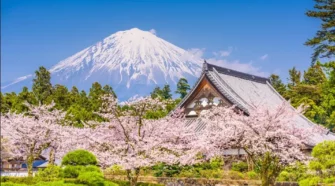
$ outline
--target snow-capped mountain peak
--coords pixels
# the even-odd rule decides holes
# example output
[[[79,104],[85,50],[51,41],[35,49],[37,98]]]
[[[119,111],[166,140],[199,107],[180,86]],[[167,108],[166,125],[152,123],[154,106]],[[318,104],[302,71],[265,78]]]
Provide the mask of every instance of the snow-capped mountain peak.
[[[61,61],[50,69],[53,83],[58,83],[72,86],[74,85],[84,89],[91,86],[91,83],[97,81],[102,84],[108,84],[123,91],[132,91],[133,87],[140,87],[144,88],[148,86],[152,88],[153,86],[167,84],[175,85],[179,78],[183,77],[190,78],[196,78],[201,71],[202,60],[191,54],[183,49],[176,46],[158,37],[154,34],[148,31],[144,31],[137,28],[134,28],[129,30],[117,32],[107,37],[101,41]],[[135,91],[142,96],[142,91]]]

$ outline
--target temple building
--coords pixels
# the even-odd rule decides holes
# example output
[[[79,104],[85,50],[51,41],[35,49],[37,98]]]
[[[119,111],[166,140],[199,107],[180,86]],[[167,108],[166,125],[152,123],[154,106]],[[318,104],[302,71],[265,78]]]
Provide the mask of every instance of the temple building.
[[[254,108],[253,105],[260,105],[268,107],[270,109],[279,106],[286,101],[272,86],[269,79],[241,72],[210,64],[205,61],[203,65],[202,73],[192,89],[190,91],[179,104],[179,107],[183,107],[186,117],[189,118],[189,125],[196,124],[196,130],[200,131],[206,127],[206,124],[196,117],[204,110],[208,109],[214,106],[227,105],[225,106],[235,105],[245,113],[247,114]],[[335,134],[329,131],[326,131],[322,134],[313,134],[308,142],[305,142],[306,148],[310,149],[316,145],[316,144],[325,140],[335,140]],[[317,125],[301,114],[297,114],[292,118],[296,121],[294,122],[297,128],[308,128]],[[230,154],[233,152],[228,152],[226,153]],[[296,108],[292,107],[290,108],[294,109]]]

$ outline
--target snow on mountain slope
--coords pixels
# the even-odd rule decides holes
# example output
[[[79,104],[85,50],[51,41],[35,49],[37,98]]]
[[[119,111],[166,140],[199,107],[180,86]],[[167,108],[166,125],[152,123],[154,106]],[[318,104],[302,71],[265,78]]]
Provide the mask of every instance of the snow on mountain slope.
[[[184,77],[190,80],[190,83],[194,82],[201,72],[201,68],[202,60],[188,52],[160,38],[148,31],[143,31],[136,28],[124,31],[120,31],[87,48],[60,62],[50,69],[52,76],[52,82],[66,85],[70,88],[72,86],[76,86],[81,89],[88,90],[92,83],[96,81],[103,85],[108,84],[114,88],[119,97],[123,100],[135,95],[148,95],[156,85],[161,86],[165,84],[170,84],[171,88],[174,88],[179,78]],[[20,78],[5,86],[1,87],[4,92],[15,84],[21,81],[31,81],[32,77],[28,75]]]

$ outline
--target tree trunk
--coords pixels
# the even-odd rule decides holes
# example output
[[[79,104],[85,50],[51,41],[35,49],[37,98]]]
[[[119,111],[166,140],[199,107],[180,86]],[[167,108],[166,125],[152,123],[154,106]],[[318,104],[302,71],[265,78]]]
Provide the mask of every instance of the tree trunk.
[[[54,165],[55,159],[55,150],[52,148],[51,148],[49,156],[49,163],[47,164],[51,165]]]
[[[140,170],[139,168],[136,168],[132,170],[127,170],[127,177],[130,184],[130,186],[136,186]]]
[[[278,159],[270,154],[269,152],[268,152],[263,155],[265,156],[261,158],[260,177],[261,175],[262,186],[274,186],[275,184],[276,179],[279,175],[282,169],[282,167]]]
[[[29,155],[27,158],[26,165],[27,165],[28,177],[33,177],[33,168],[34,156],[33,155]]]

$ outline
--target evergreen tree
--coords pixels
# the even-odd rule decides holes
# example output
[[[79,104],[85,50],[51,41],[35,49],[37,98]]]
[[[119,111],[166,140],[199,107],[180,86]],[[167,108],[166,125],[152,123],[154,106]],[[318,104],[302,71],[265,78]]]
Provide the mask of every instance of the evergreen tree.
[[[321,103],[323,114],[324,125],[326,126],[334,132],[335,132],[335,62],[330,62],[323,65],[327,70],[328,74],[328,78],[327,82],[324,83],[322,87],[322,99]]]
[[[1,109],[2,113],[6,113],[10,111],[15,111],[14,108],[16,102],[17,104],[17,96],[15,92],[10,92],[12,93],[5,93],[5,95],[3,97],[1,104]]]
[[[80,96],[80,94],[78,88],[75,86],[73,86],[70,91],[69,96],[69,100],[70,98],[71,105],[76,103],[79,102]]]
[[[181,77],[177,84],[177,88],[176,93],[180,94],[180,98],[184,98],[187,94],[188,90],[190,90],[190,87],[187,80],[188,79],[182,78]]]
[[[0,104],[1,108],[1,113],[5,113],[9,112],[11,108],[10,109],[10,105],[7,103],[6,98],[7,100],[6,96],[3,95],[1,91],[0,94],[0,102],[1,100]]]
[[[335,56],[335,46],[334,42],[335,34],[335,4],[334,0],[314,0],[316,4],[314,6],[314,10],[310,10],[305,13],[309,17],[320,19],[321,23],[321,28],[317,31],[316,36],[306,42],[305,45],[310,46],[314,48],[314,52],[312,56],[312,66],[316,60],[320,57],[334,58]]]
[[[318,62],[317,63],[308,69],[307,72],[304,73],[303,82],[305,84],[312,85],[316,85],[323,84],[326,80],[326,76],[323,71],[322,68],[321,64],[322,63]]]
[[[70,96],[69,98],[69,93],[67,87],[66,87],[62,85],[56,84],[53,91],[52,98],[56,105],[56,107],[57,109],[66,110],[70,107],[71,103]]]
[[[162,89],[161,91],[160,87],[156,86],[153,91],[152,93],[151,91],[151,98],[155,99],[156,98],[163,98],[162,93]]]
[[[279,76],[274,74],[273,73],[270,77],[270,80],[273,87],[284,97],[286,97],[286,87],[284,83],[283,84]]]
[[[300,83],[301,79],[301,74],[299,70],[298,72],[294,66],[293,68],[289,70],[289,77],[288,81],[289,79],[288,88],[290,88],[291,89]]]
[[[94,111],[98,111],[102,103],[100,99],[101,97],[104,93],[104,92],[101,85],[97,82],[96,82],[94,83],[93,83],[91,88],[90,89],[89,96],[88,96],[92,106],[92,110]]]
[[[40,104],[44,104],[47,99],[52,93],[52,85],[50,81],[51,78],[50,73],[45,67],[41,66],[38,71],[35,71],[35,77],[33,80],[33,85],[32,90],[34,94],[34,95]]]
[[[115,97],[117,97],[115,93],[116,92],[114,92],[112,87],[108,85],[105,85],[103,88],[104,95],[105,94],[111,94]]]
[[[31,91],[30,93],[27,87],[23,87],[22,91],[19,93],[15,102],[12,107],[12,110],[19,113],[25,112],[29,110],[29,109],[25,104],[25,103],[32,104],[37,104],[37,101],[33,95]]]
[[[162,89],[162,98],[165,99],[172,99],[172,95],[171,92],[170,87],[167,83]]]

